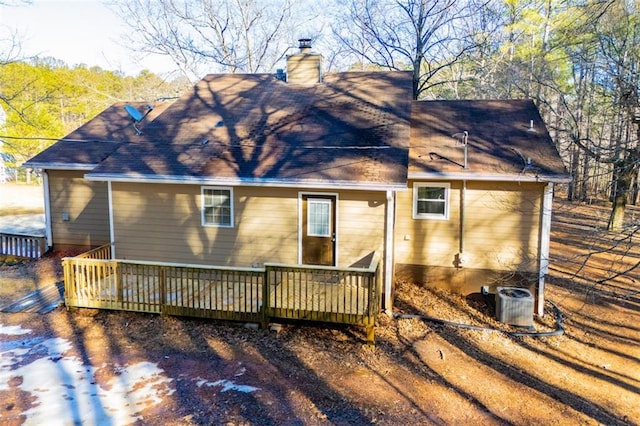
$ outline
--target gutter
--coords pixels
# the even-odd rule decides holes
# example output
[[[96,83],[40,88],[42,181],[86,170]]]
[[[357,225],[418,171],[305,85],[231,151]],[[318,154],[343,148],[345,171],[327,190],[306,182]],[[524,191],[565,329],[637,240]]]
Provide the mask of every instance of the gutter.
[[[177,184],[187,184],[210,185],[233,186],[272,187],[309,189],[317,189],[338,188],[344,190],[394,191],[406,191],[407,187],[406,182],[392,183],[387,184],[381,183],[359,183],[351,181],[323,180],[311,181],[276,179],[271,180],[265,179],[222,178],[214,179],[205,177],[187,176],[151,176],[147,175],[133,176],[93,173],[88,173],[83,177],[89,181],[106,181],[111,182],[134,183]]]
[[[439,173],[435,172],[427,173],[410,173],[408,175],[408,180],[455,180],[478,181],[491,181],[514,182],[542,182],[565,183],[570,183],[574,179],[569,175],[528,175],[520,174],[516,175],[502,174],[474,174],[466,172],[464,173]]]
[[[82,170],[91,171],[100,164],[68,163],[62,163],[56,162],[52,163],[32,162],[25,162],[21,166],[35,169],[52,170]]]

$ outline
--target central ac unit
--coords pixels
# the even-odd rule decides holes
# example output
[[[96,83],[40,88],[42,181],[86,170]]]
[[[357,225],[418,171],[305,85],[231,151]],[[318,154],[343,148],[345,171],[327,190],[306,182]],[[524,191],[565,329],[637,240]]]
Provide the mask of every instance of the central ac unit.
[[[498,321],[508,324],[526,327],[533,327],[534,299],[530,291],[524,288],[504,287],[497,287],[496,298],[496,317]]]

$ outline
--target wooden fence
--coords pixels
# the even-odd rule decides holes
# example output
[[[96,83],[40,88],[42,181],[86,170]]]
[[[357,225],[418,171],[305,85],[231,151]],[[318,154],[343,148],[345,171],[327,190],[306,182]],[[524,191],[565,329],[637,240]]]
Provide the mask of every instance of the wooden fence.
[[[65,302],[68,307],[82,307],[123,310],[261,323],[265,327],[271,319],[294,319],[362,325],[366,327],[368,340],[373,342],[373,327],[380,308],[380,292],[377,279],[378,263],[375,259],[368,268],[343,268],[266,264],[264,268],[219,267],[124,260],[110,260],[110,246],[104,246],[79,256],[63,259],[65,290]]]
[[[0,255],[7,255],[24,258],[35,259],[42,257],[46,251],[46,237],[40,236],[33,236],[14,234],[0,233]]]

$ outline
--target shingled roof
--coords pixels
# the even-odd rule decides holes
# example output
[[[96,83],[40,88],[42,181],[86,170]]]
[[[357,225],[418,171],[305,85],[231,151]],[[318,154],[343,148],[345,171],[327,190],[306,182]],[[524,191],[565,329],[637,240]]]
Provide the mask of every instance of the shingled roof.
[[[127,113],[124,107],[128,104],[140,110],[146,109],[148,103],[136,102],[119,102],[112,105],[84,124],[45,150],[33,157],[24,164],[28,167],[52,169],[79,170],[92,170],[113,152],[123,143],[137,140],[137,131],[133,128],[131,118]],[[139,126],[143,128],[167,108],[171,104],[168,102],[153,103],[153,109]]]
[[[348,72],[325,75],[321,84],[292,84],[281,81],[271,74],[238,74],[208,75],[174,103],[159,103],[142,123],[143,135],[136,132],[122,102],[115,104],[26,163],[30,167],[87,170],[87,179],[98,180],[245,185],[265,185],[311,187],[337,186],[358,189],[405,189],[408,179],[455,179],[545,181],[567,182],[570,178],[535,106],[531,100],[489,100],[411,101],[411,72]],[[467,131],[467,168],[461,140]],[[142,112],[146,103],[128,103]]]
[[[532,100],[456,100],[452,101],[428,101],[414,102],[412,106],[412,120],[409,179],[455,179],[545,181],[566,182],[571,179]],[[464,156],[463,135],[467,131],[467,167],[464,169]]]
[[[136,142],[122,145],[87,175],[88,179],[103,180],[185,182],[303,186],[310,187],[327,185],[357,188],[406,188],[410,125],[411,91],[411,72],[379,72],[359,73],[349,72],[325,75],[321,84],[305,85],[288,84],[269,74],[240,74],[208,75],[145,128],[143,137]]]

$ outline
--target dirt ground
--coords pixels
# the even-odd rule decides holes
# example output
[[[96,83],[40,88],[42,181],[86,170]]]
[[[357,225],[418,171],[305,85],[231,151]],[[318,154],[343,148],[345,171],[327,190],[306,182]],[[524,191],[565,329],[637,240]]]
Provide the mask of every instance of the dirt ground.
[[[0,314],[0,324],[27,327],[36,335],[61,337],[74,342],[71,351],[87,365],[97,366],[96,382],[106,384],[120,373],[117,366],[143,360],[156,363],[171,380],[172,390],[161,394],[161,403],[140,408],[138,424],[161,425],[226,424],[292,425],[365,424],[522,424],[640,424],[640,272],[626,270],[640,260],[638,237],[603,232],[609,209],[604,206],[570,204],[556,199],[552,230],[552,269],[547,281],[547,296],[562,311],[566,333],[551,337],[514,337],[504,332],[512,329],[494,320],[494,307],[482,299],[431,291],[412,283],[399,283],[396,295],[396,311],[498,329],[494,331],[463,329],[415,319],[394,319],[382,314],[376,330],[376,348],[366,346],[364,330],[357,327],[285,324],[279,332],[245,327],[238,324],[122,312],[58,309],[46,315],[26,314]],[[57,254],[36,262],[9,262],[0,266],[0,306],[29,290],[61,280]],[[0,424],[20,424],[25,420],[20,413],[36,404],[34,397],[14,386],[0,391]],[[243,383],[258,390],[241,392],[200,385],[187,376],[214,382],[242,374]],[[535,324],[539,331],[553,330],[556,318],[551,304],[544,319]],[[640,210],[630,209],[629,221],[635,223],[635,216]],[[610,281],[597,282],[617,272],[621,275]],[[613,244],[615,249],[603,252]]]

